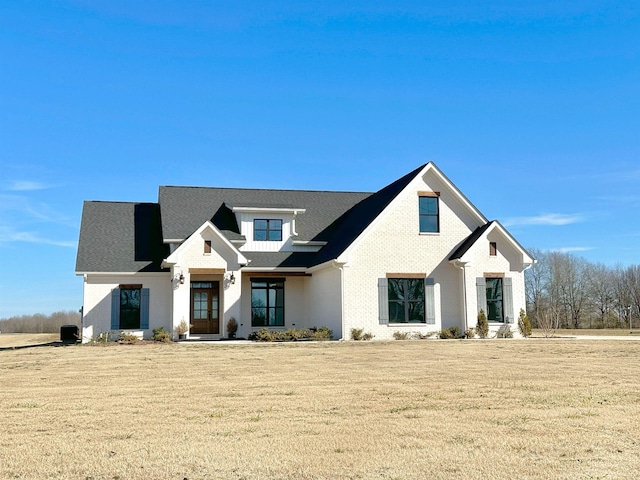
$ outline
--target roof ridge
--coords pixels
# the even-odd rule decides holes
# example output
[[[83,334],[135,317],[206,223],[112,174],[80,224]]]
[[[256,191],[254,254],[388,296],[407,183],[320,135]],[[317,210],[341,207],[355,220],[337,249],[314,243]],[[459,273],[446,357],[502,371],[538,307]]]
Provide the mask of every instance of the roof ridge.
[[[325,190],[303,189],[293,189],[271,188],[259,188],[237,187],[216,187],[194,186],[166,185],[160,185],[158,189],[167,188],[199,189],[216,190],[254,191],[283,192],[292,192],[299,193],[303,192],[312,193],[334,193],[357,194],[366,194],[370,195],[376,193],[369,191],[359,191],[337,190]]]

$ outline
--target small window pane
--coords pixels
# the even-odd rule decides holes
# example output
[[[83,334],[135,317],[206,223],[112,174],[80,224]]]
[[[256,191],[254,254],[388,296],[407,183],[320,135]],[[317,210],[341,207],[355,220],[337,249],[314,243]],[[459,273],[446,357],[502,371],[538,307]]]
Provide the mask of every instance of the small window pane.
[[[437,197],[420,197],[419,207],[421,214],[438,214],[438,208]]]
[[[267,228],[267,220],[254,220],[254,228],[257,230],[266,230]]]
[[[438,221],[437,217],[431,216],[420,216],[420,232],[438,232]]]
[[[267,309],[265,308],[252,308],[252,326],[266,326],[266,318],[267,314],[266,313]]]

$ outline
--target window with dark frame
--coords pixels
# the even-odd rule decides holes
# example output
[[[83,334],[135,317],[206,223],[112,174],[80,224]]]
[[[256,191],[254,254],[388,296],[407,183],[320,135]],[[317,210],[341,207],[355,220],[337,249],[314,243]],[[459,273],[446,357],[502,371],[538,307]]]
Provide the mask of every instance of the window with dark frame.
[[[254,241],[282,241],[282,219],[254,219]]]
[[[504,323],[503,292],[503,278],[485,278],[486,286],[487,317],[488,322]]]
[[[258,327],[263,326],[267,327],[278,326],[284,326],[284,279],[251,279],[251,315],[252,327]]]
[[[119,315],[120,325],[120,329],[140,329],[140,324],[141,288],[121,287],[120,290],[120,310]]]
[[[490,256],[496,256],[497,254],[497,243],[495,242],[491,242],[489,243],[490,249]]]
[[[419,196],[419,223],[420,233],[439,233],[439,197],[435,195],[433,196]]]
[[[205,240],[204,243],[204,253],[206,254],[210,254],[212,250],[212,241],[210,240]]]
[[[388,278],[388,285],[389,323],[426,323],[425,308],[425,282],[423,278]]]

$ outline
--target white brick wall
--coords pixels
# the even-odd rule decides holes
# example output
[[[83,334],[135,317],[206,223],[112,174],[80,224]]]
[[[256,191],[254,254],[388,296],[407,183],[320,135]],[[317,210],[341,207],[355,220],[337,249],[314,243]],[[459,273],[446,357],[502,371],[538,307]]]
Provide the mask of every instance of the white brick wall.
[[[464,327],[464,296],[462,288],[462,271],[448,262],[448,258],[454,250],[474,229],[482,224],[437,175],[430,171],[422,178],[416,178],[373,227],[348,257],[348,262],[344,269],[344,310],[345,338],[349,337],[351,328],[362,328],[374,334],[376,339],[390,339],[395,331],[426,332],[452,326]],[[419,273],[435,279],[436,325],[380,324],[378,320],[378,298],[377,279],[386,277],[386,273]],[[419,234],[418,194],[421,190],[440,192],[440,234]],[[478,271],[509,271],[511,264],[503,259],[489,259],[489,247],[487,242],[484,257],[478,253],[473,270],[467,273],[467,307],[477,305],[475,279]],[[522,273],[514,270],[509,272],[514,280],[514,308],[517,314],[524,298]],[[474,319],[468,326],[475,326],[477,314],[475,310],[466,314]]]

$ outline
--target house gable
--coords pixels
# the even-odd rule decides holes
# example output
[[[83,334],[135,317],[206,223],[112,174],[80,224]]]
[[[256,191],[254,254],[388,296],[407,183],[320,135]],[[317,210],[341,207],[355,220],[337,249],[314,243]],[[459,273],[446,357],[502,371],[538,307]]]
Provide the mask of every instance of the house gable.
[[[464,240],[449,257],[449,261],[455,264],[461,265],[470,263],[479,258],[486,259],[491,256],[502,257],[508,260],[511,271],[520,271],[526,268],[535,262],[533,258],[498,221],[494,220],[479,227]],[[496,251],[492,252],[494,246]]]
[[[371,197],[381,194],[386,201],[380,204],[378,210],[373,210],[369,215],[369,223],[363,227],[359,234],[347,245],[337,257],[338,263],[348,263],[350,255],[366,237],[376,230],[379,224],[387,219],[389,215],[395,214],[410,215],[409,222],[398,233],[402,235],[420,234],[419,227],[418,197],[426,194],[438,196],[441,210],[438,216],[459,219],[471,231],[479,225],[486,223],[486,219],[480,212],[444,174],[438,169],[434,163],[430,162],[417,169],[388,187],[397,186],[384,195],[385,188]],[[398,213],[398,206],[408,198],[409,203],[405,205],[404,213]],[[437,232],[438,235],[447,232]]]
[[[189,264],[226,267],[226,261],[232,261],[240,265],[246,265],[249,261],[211,222],[207,221],[199,228],[176,249],[171,253],[163,263],[164,265]]]

